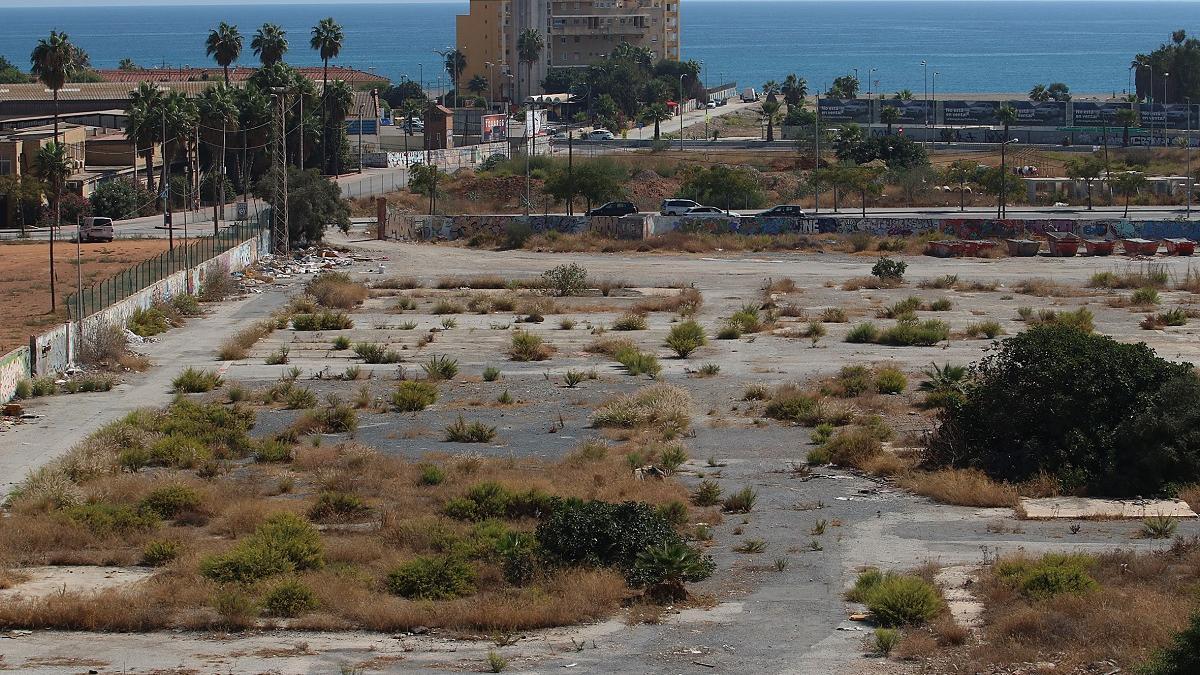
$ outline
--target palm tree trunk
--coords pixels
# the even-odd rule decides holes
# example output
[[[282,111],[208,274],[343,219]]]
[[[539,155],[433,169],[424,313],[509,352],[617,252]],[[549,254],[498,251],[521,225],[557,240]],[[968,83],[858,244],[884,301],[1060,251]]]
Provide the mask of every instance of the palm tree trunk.
[[[327,151],[328,136],[327,103],[328,73],[328,59],[323,59],[323,85],[321,94],[322,98],[322,172],[327,174],[329,169]]]
[[[1131,193],[1126,191],[1126,195],[1124,214],[1124,218],[1128,218],[1131,195]]]
[[[656,116],[655,121],[654,137],[655,141],[660,140],[660,121]]]
[[[965,183],[960,183],[960,212],[965,211]]]
[[[226,86],[230,86],[230,81],[229,68],[228,64],[225,64],[221,67],[223,68],[224,80]]]
[[[153,167],[154,149],[152,144],[146,152],[147,189],[152,193],[155,193],[154,172]]]
[[[54,207],[55,211],[55,220],[51,227],[49,242],[49,262],[50,280],[51,314],[56,310],[55,269],[54,251],[55,231],[60,224],[61,214],[61,200],[62,184],[59,179],[54,187],[55,191]],[[59,146],[59,119],[58,98],[59,92],[57,88],[53,89],[54,106],[54,142],[57,150]]]

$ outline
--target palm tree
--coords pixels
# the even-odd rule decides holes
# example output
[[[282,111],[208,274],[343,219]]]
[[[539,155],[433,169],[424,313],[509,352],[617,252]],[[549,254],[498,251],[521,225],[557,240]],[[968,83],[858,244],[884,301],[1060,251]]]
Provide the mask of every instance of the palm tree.
[[[1051,97],[1050,93],[1045,85],[1038,83],[1030,91],[1028,96],[1031,101],[1040,102],[1049,101]]]
[[[263,65],[270,65],[281,62],[289,47],[286,31],[276,24],[266,23],[257,30],[251,44],[252,49]]]
[[[1009,135],[1010,125],[1016,122],[1018,115],[1016,110],[1010,105],[1005,103],[998,109],[997,117],[1003,125],[1004,135],[1002,142],[1008,142],[1010,138]]]
[[[255,159],[261,158],[263,154],[250,155],[249,149],[253,147],[261,147],[267,142],[273,114],[270,98],[251,82],[244,87],[235,89],[232,92],[238,111],[237,124],[241,131],[241,145],[234,149],[241,152],[242,160],[235,163],[238,173],[238,185],[243,194],[248,193],[254,172]]]
[[[680,602],[688,598],[685,582],[701,581],[711,575],[714,569],[713,561],[685,544],[678,542],[649,547],[638,554],[635,564],[635,574],[647,587],[647,594],[657,602],[668,603]]]
[[[67,34],[51,31],[49,37],[41,40],[31,53],[32,75],[53,92],[54,120],[54,141],[59,142],[59,113],[58,109],[59,93],[67,80],[77,69],[76,49]]]
[[[641,117],[644,123],[653,123],[654,127],[654,140],[660,140],[660,123],[671,118],[671,113],[668,107],[664,103],[656,102],[645,107],[642,112]]]
[[[467,66],[467,60],[465,54],[456,49],[446,53],[444,60],[444,67],[453,84],[455,94],[454,98],[456,101],[460,98],[459,93],[459,78]]]
[[[349,115],[353,106],[354,96],[353,90],[345,81],[337,80],[330,84],[326,92],[325,98],[329,115],[329,128],[327,133],[337,130],[330,142],[336,142],[338,150],[334,156],[335,167],[334,171],[335,175],[340,174],[341,144],[341,139],[345,121]]]
[[[1137,123],[1137,112],[1132,106],[1128,108],[1121,108],[1117,110],[1114,116],[1115,121],[1123,127],[1123,146],[1128,148],[1129,142],[1129,131],[1131,126]]]
[[[162,117],[163,93],[156,85],[144,81],[131,93],[129,106],[126,111],[126,123],[125,130],[127,137],[137,150],[146,155],[147,187],[151,192],[155,192],[154,165],[155,144],[162,140]]]
[[[72,169],[66,146],[55,140],[40,148],[35,159],[35,167],[37,175],[52,188],[51,198],[55,215],[55,222],[52,226],[49,239],[50,243],[49,261],[50,279],[51,313],[56,310],[55,271],[54,251],[55,229],[60,224],[61,214],[61,201],[64,182],[70,177]]]
[[[325,91],[328,87],[328,75],[329,61],[339,56],[345,38],[342,27],[331,17],[320,20],[311,32],[310,47],[318,52],[323,62],[322,97],[322,172],[328,172],[327,145],[328,108],[325,102]]]
[[[799,78],[794,73],[786,76],[780,90],[790,111],[794,106],[802,106],[803,102],[807,95],[807,83],[805,79]]]
[[[119,61],[118,69],[124,71],[136,71],[143,69],[135,63],[131,58],[124,58]]]
[[[196,148],[195,143],[196,124],[199,116],[197,105],[182,91],[171,91],[163,97],[163,107],[166,130],[165,141],[173,145],[164,147],[165,153],[170,146],[173,152],[164,158],[167,174],[182,150],[185,162],[191,172],[191,155]],[[191,183],[197,183],[193,174]]]
[[[542,35],[537,29],[531,28],[525,30],[518,36],[517,49],[519,62],[526,65],[527,73],[527,89],[531,88],[532,67],[539,59],[544,46],[544,40]],[[518,93],[518,102],[522,99]]]
[[[214,210],[218,202],[222,206],[227,202],[225,193],[227,152],[229,145],[229,133],[238,131],[238,111],[232,88],[221,85],[208,88],[202,93],[197,102],[197,112],[201,127],[201,136],[212,150],[211,157],[220,157],[219,164],[215,158],[209,164],[210,175],[217,174],[216,190],[213,196]],[[214,213],[214,236],[220,219]],[[213,171],[219,166],[220,173]]]
[[[475,95],[480,97],[489,87],[488,79],[481,75],[476,75],[467,83],[467,89]]]
[[[894,97],[895,100],[910,101],[914,99],[914,95],[912,91],[906,88],[895,92]]]
[[[886,125],[886,133],[888,136],[892,135],[892,127],[900,119],[900,111],[894,106],[884,106],[880,112],[880,121]]]
[[[225,84],[230,84],[229,66],[239,59],[243,45],[243,38],[236,26],[221,22],[217,28],[211,31],[206,41],[206,54],[214,59],[223,69]]]
[[[778,117],[782,104],[774,98],[774,93],[762,104],[762,115],[767,124],[767,142],[774,141],[774,124]]]
[[[930,407],[944,407],[956,404],[963,401],[971,381],[971,375],[969,369],[965,366],[951,364],[947,363],[942,366],[932,363],[930,368],[923,371],[927,379],[918,385],[918,389],[926,393],[925,406]]]

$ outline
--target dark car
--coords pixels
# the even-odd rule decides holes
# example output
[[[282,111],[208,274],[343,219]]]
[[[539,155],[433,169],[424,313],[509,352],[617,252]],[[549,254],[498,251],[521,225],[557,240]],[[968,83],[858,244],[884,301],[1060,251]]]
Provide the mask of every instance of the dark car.
[[[590,216],[615,216],[619,217],[638,213],[638,209],[632,202],[609,202],[587,211],[585,215]]]
[[[807,214],[799,206],[791,205],[778,205],[770,209],[762,212],[757,215],[760,217],[777,217],[800,218],[806,218]]]

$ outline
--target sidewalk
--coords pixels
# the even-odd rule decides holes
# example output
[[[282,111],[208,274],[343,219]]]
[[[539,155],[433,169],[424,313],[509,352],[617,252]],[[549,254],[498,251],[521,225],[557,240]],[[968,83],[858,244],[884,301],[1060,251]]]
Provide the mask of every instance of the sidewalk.
[[[96,429],[139,408],[163,406],[172,401],[171,380],[188,366],[211,369],[224,369],[228,364],[215,361],[215,354],[221,342],[233,333],[252,322],[266,317],[289,300],[290,292],[288,288],[270,290],[241,299],[204,306],[208,314],[190,319],[186,325],[162,334],[159,342],[135,346],[135,350],[150,356],[153,366],[144,373],[134,373],[123,376],[124,382],[110,392],[53,396],[22,402],[27,412],[43,417],[0,434],[0,498],[9,493],[31,471],[62,454]]]

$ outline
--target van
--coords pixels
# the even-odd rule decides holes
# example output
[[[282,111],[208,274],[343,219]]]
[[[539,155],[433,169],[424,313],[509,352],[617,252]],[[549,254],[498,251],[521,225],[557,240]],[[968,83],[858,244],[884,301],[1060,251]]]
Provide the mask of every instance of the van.
[[[660,210],[660,214],[664,216],[682,216],[692,209],[701,206],[696,201],[685,199],[667,199],[662,202]]]
[[[741,97],[742,102],[750,103],[751,102],[758,102],[758,94],[754,88],[748,87],[743,90]]]
[[[78,234],[81,243],[86,242],[112,242],[114,238],[114,233],[113,222],[110,218],[102,217],[89,217],[83,219],[80,225]]]

